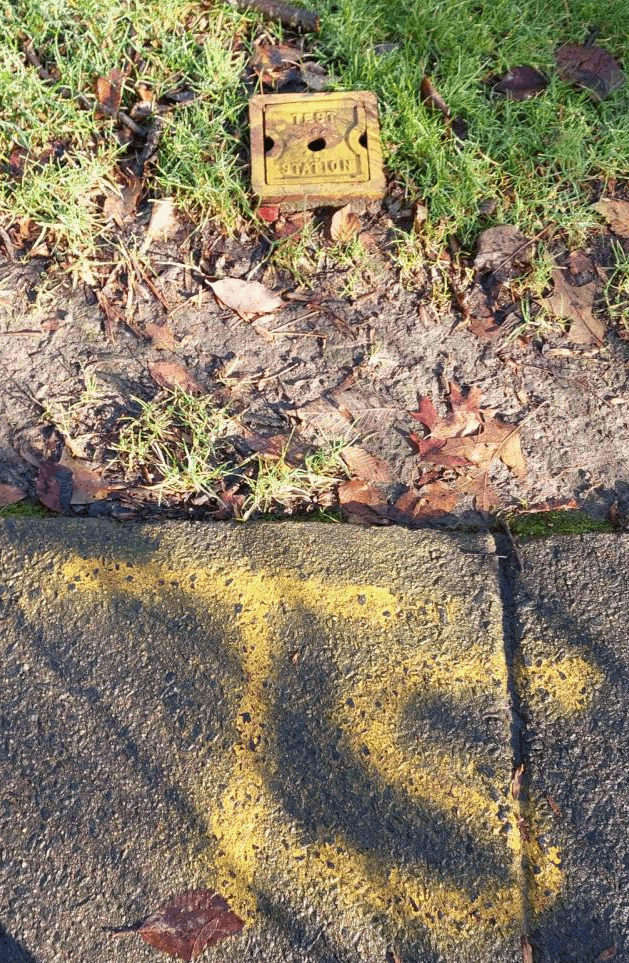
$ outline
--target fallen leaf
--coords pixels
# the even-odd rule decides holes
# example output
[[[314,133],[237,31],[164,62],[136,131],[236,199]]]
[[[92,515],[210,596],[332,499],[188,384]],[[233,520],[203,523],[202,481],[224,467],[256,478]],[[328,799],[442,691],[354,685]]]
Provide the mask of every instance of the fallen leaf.
[[[511,795],[514,800],[519,800],[520,798],[523,782],[525,770],[524,764],[520,764],[514,772],[511,782]]]
[[[360,432],[365,433],[389,429],[397,417],[408,417],[405,410],[395,406],[386,405],[379,395],[369,390],[350,389],[330,391],[298,409],[296,413],[303,424],[320,436],[331,438],[347,438],[350,433]]]
[[[420,89],[420,96],[423,103],[427,106],[442,113],[448,129],[460,140],[466,140],[468,136],[468,129],[467,124],[463,118],[459,117],[452,117],[451,111],[444,99],[427,75],[424,75],[421,82]]]
[[[138,931],[144,941],[155,948],[186,961],[196,960],[206,947],[214,944],[229,936],[237,934],[243,929],[244,923],[231,909],[223,898],[211,890],[199,889],[181,893],[165,904],[143,922]]]
[[[395,503],[395,509],[409,520],[417,520],[439,516],[452,512],[459,501],[459,493],[449,484],[441,479],[423,485],[419,490],[412,489],[402,494]]]
[[[426,206],[420,202],[416,202],[413,208],[413,232],[417,234],[421,233],[424,225],[428,218],[428,210]]]
[[[523,65],[511,68],[507,72],[494,87],[495,91],[503,94],[509,99],[520,101],[534,96],[544,90],[548,85],[548,79],[539,71],[529,65]]]
[[[478,511],[487,512],[493,508],[497,508],[500,504],[500,499],[499,495],[492,486],[490,482],[487,470],[480,472],[476,475],[469,477],[464,476],[458,479],[454,484],[454,488],[462,495],[472,496],[474,500],[474,505]]]
[[[376,483],[368,482],[357,478],[339,483],[337,494],[340,508],[346,520],[354,524],[371,525],[388,525],[391,521],[391,507],[388,503],[383,488]]]
[[[595,281],[579,286],[569,284],[565,271],[554,269],[552,275],[554,286],[552,294],[541,302],[553,316],[570,322],[569,339],[578,344],[602,344],[605,333],[605,323],[595,317],[592,310],[599,283]]]
[[[189,370],[181,363],[174,361],[159,361],[148,364],[149,373],[155,382],[164,389],[172,389],[177,387],[190,394],[205,393],[203,386],[197,381]]]
[[[144,332],[150,340],[153,347],[160,350],[176,351],[177,343],[171,328],[167,323],[160,324],[149,322],[144,327]]]
[[[592,205],[593,209],[603,216],[610,226],[612,232],[624,238],[629,238],[629,202],[610,198],[601,198],[599,201]]]
[[[331,238],[335,241],[343,243],[349,242],[359,233],[361,225],[359,217],[352,211],[350,205],[346,205],[335,212],[332,217],[330,230]]]
[[[176,231],[177,223],[175,214],[176,210],[173,198],[167,197],[156,200],[153,204],[151,214],[143,249],[146,250],[154,240],[159,237],[167,237]]]
[[[85,463],[81,463],[64,450],[59,462],[61,466],[71,472],[71,478],[72,492],[70,500],[70,505],[81,504],[87,504],[106,499],[111,492],[121,487],[121,483],[104,479],[101,466]]]
[[[616,956],[616,949],[615,945],[611,945],[602,951],[597,955],[595,959],[595,963],[602,963],[602,961],[610,960]]]
[[[284,459],[288,464],[295,465],[302,464],[306,454],[312,449],[294,432],[289,435],[277,434],[270,436],[263,435],[259,432],[249,428],[243,428],[242,438],[250,450],[272,460]]]
[[[0,483],[0,507],[2,507],[13,504],[25,498],[26,497],[26,493],[17,487],[9,484]]]
[[[453,381],[450,385],[449,401],[451,410],[444,418],[439,418],[430,399],[422,399],[418,411],[410,413],[428,429],[431,435],[421,438],[412,432],[409,438],[416,447],[421,459],[431,464],[452,468],[475,467],[485,472],[495,459],[499,459],[519,477],[527,472],[520,444],[519,427],[496,419],[493,409],[480,409],[480,389],[472,388],[465,397],[458,386]],[[462,490],[469,494],[479,494],[481,490],[473,480],[461,482]],[[483,491],[487,490],[486,480],[483,484]]]
[[[262,205],[258,210],[258,216],[267,223],[273,223],[278,219],[280,212],[278,204],[268,204],[266,205]]]
[[[256,45],[254,55],[251,62],[252,68],[259,77],[262,83],[277,90],[301,78],[299,68],[305,55],[299,48],[286,44],[275,44],[261,43]]]
[[[449,402],[451,410],[444,418],[439,418],[433,403],[428,397],[421,398],[417,411],[411,412],[412,417],[430,430],[432,438],[442,440],[461,435],[468,435],[476,431],[481,425],[482,421],[479,409],[481,394],[479,387],[472,387],[465,397],[456,383],[451,382],[449,386]]]
[[[282,299],[269,290],[265,285],[257,281],[227,277],[210,283],[210,287],[219,301],[242,316],[248,318],[272,312],[283,305]]]
[[[36,483],[36,492],[39,499],[44,506],[55,512],[64,512],[68,510],[71,502],[72,489],[71,472],[49,458],[41,463]]]
[[[443,114],[445,118],[449,119],[451,115],[450,109],[444,99],[428,76],[424,75],[421,82],[420,89],[420,93],[422,101],[426,106],[439,111]]]
[[[538,513],[556,511],[561,511],[576,510],[580,507],[578,501],[573,497],[566,499],[552,498],[531,504],[527,509],[527,513]]]
[[[118,68],[113,68],[109,73],[107,77],[98,77],[96,81],[96,97],[99,105],[109,116],[117,114],[121,103],[124,75],[123,71]]]
[[[125,220],[135,212],[138,200],[141,194],[143,185],[142,179],[129,172],[124,174],[126,183],[116,192],[106,195],[103,207],[103,213],[106,220],[114,220],[121,228]]]
[[[276,222],[274,230],[276,238],[283,238],[295,235],[302,231],[306,222],[309,212],[297,212],[279,218]]]
[[[323,66],[312,61],[305,61],[300,64],[300,72],[302,80],[310,90],[317,91],[323,91],[331,84],[331,78]]]
[[[533,949],[532,945],[530,941],[526,935],[522,935],[521,937],[522,959],[523,963],[534,963]]]
[[[531,242],[523,233],[513,226],[509,225],[500,225],[484,230],[479,237],[476,257],[473,265],[477,273],[492,272],[497,281],[504,281],[530,263],[532,255]]]
[[[561,810],[555,800],[553,796],[547,793],[543,793],[553,814],[556,818],[561,819],[563,818],[563,814]]]
[[[619,64],[609,52],[603,48],[593,45],[566,44],[559,48],[555,54],[558,74],[563,81],[590,90],[593,96],[601,100],[625,84],[626,78]]]
[[[341,452],[341,456],[352,476],[365,481],[382,482],[394,482],[394,475],[392,469],[385,460],[372,454],[359,446],[345,446]]]

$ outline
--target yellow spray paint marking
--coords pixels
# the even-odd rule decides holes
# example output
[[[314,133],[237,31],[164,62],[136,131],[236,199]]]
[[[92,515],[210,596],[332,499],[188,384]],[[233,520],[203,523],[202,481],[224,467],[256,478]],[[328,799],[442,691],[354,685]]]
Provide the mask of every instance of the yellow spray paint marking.
[[[579,655],[549,657],[539,657],[530,668],[520,663],[517,670],[518,680],[524,694],[528,699],[535,700],[545,697],[555,708],[558,715],[570,716],[582,712],[590,706],[595,692],[604,679],[598,667],[587,659]]]
[[[523,858],[538,869],[530,895],[534,910],[544,911],[560,891],[562,879],[557,850],[542,852],[536,837],[545,828],[535,823],[528,841],[515,830],[516,808],[511,809],[511,831],[500,836],[499,799],[509,807],[508,787],[489,782],[474,760],[452,750],[446,754],[435,741],[410,747],[399,738],[405,709],[412,696],[470,698],[477,692],[506,693],[506,672],[499,646],[440,644],[442,621],[456,625],[459,605],[456,600],[406,595],[401,598],[379,585],[356,585],[238,567],[167,567],[152,562],[135,565],[71,558],[62,566],[63,579],[81,593],[128,595],[153,603],[170,591],[186,594],[197,616],[225,626],[225,642],[239,659],[244,681],[235,717],[236,734],[230,777],[218,800],[210,771],[191,790],[203,815],[209,814],[209,827],[216,844],[205,869],[240,914],[252,917],[256,907],[256,892],[265,889],[271,871],[300,898],[315,890],[336,905],[367,927],[374,913],[384,914],[399,927],[420,924],[432,930],[437,943],[492,937],[495,927],[505,931],[522,920],[523,908],[522,880],[516,871]],[[461,820],[485,837],[493,831],[515,868],[511,882],[483,880],[474,897],[419,861],[401,868],[372,853],[364,854],[340,835],[316,845],[305,843],[299,822],[290,818],[270,786],[278,765],[274,755],[271,711],[276,671],[286,656],[286,645],[279,630],[292,611],[326,620],[325,632],[333,637],[335,621],[356,625],[355,653],[364,655],[360,674],[339,692],[331,721],[342,729],[344,746],[358,759],[364,745],[370,752],[365,766],[378,779]],[[544,690],[555,694],[561,710],[572,714],[582,703],[565,693],[582,689],[586,671],[584,660],[576,658],[546,667]],[[410,641],[401,642],[390,629],[405,619],[412,625]],[[349,653],[336,653],[340,677],[344,679]],[[430,629],[433,641],[422,648],[422,634]],[[521,676],[522,683],[535,687],[537,683]],[[351,692],[353,707],[343,697]]]

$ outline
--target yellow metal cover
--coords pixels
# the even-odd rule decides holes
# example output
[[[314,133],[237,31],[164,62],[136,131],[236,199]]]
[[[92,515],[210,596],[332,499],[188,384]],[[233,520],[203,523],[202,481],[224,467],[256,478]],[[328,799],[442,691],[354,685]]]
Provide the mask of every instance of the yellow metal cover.
[[[353,198],[378,199],[384,195],[385,187],[376,99],[373,93],[361,91],[345,93],[255,95],[250,101],[252,187],[262,201],[279,203],[284,209],[344,204]]]

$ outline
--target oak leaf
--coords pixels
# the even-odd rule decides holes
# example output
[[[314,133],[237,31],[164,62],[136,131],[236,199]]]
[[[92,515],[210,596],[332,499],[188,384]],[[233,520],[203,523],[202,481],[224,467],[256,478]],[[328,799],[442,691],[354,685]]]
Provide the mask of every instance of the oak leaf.
[[[596,99],[602,100],[610,93],[622,87],[626,83],[626,78],[619,64],[607,50],[592,44],[565,44],[556,51],[555,57],[558,73],[562,80],[582,88],[588,89]]]
[[[179,362],[173,361],[159,361],[148,364],[149,373],[155,382],[162,388],[171,390],[177,387],[190,394],[203,394],[205,390],[185,366]]]

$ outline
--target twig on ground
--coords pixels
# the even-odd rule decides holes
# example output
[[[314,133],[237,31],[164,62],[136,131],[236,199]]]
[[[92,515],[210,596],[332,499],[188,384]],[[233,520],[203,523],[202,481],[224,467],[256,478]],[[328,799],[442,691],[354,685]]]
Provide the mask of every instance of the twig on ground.
[[[254,10],[260,13],[267,19],[281,22],[285,25],[296,28],[300,28],[306,31],[318,31],[320,22],[318,15],[313,11],[296,7],[281,0],[233,0],[235,6],[240,10]]]

